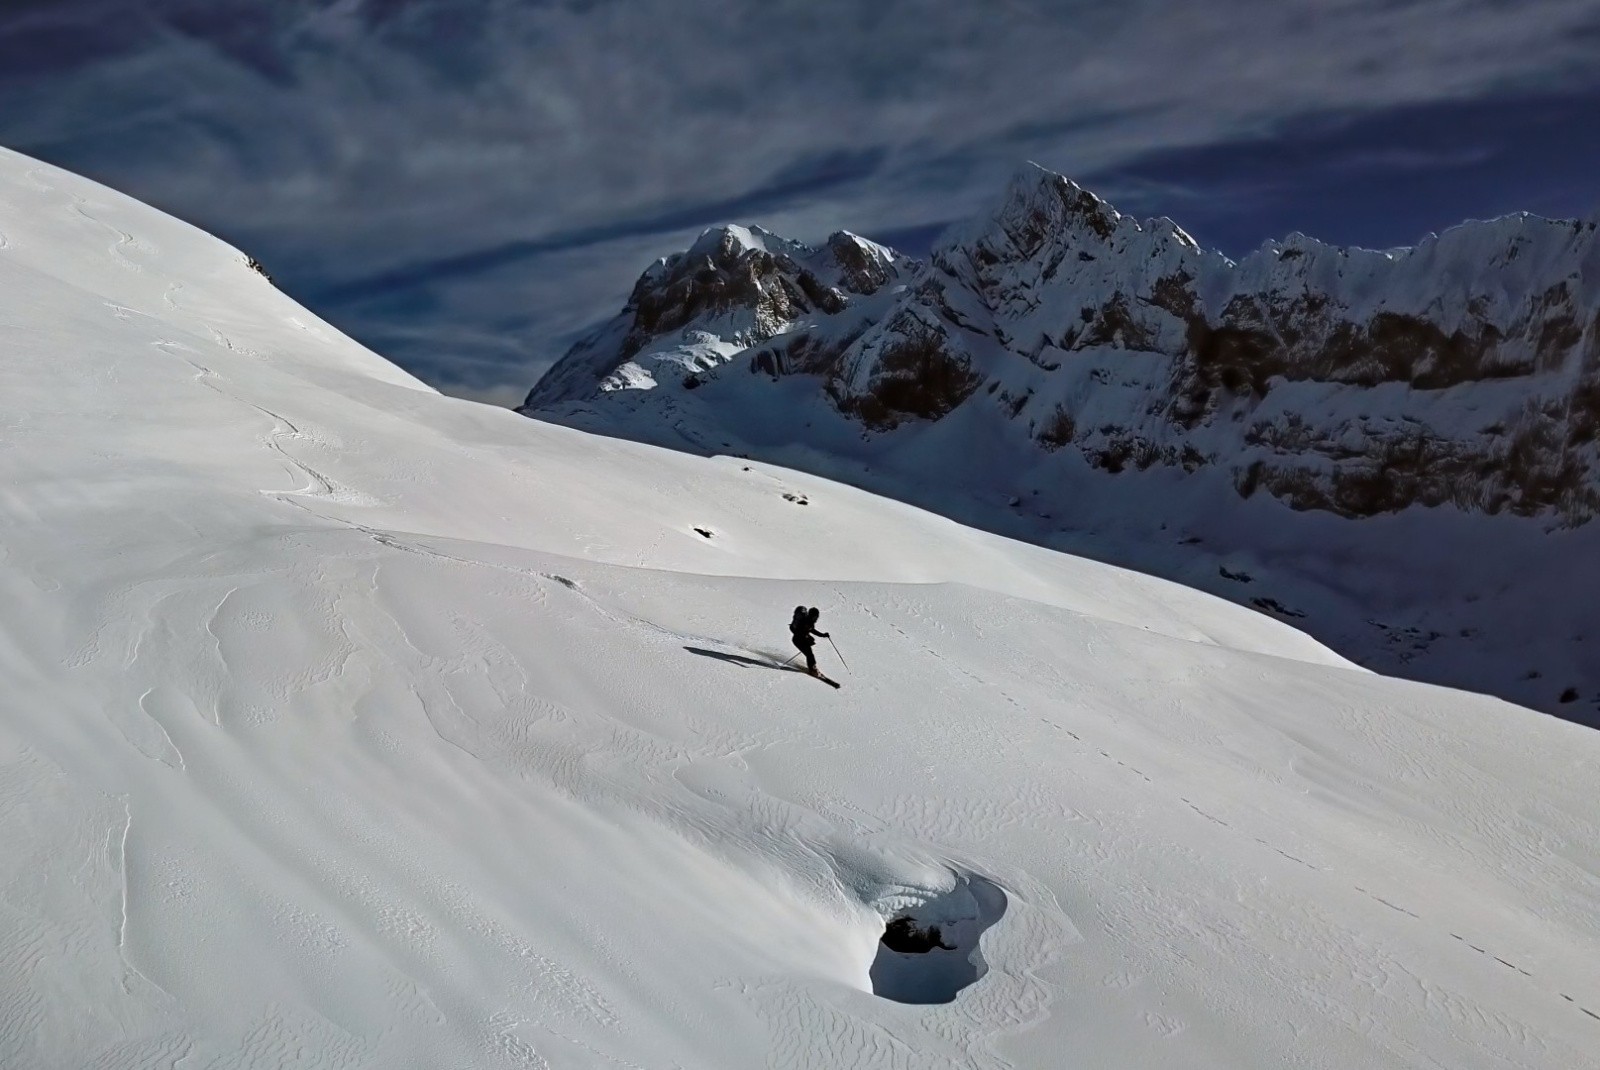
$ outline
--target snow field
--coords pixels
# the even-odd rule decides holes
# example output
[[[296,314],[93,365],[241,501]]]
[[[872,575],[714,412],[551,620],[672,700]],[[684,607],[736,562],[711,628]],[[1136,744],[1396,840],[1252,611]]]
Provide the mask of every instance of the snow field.
[[[217,241],[83,180],[0,153],[0,781],[0,1064],[7,1067],[1119,1067],[1592,1066],[1600,1031],[1600,813],[1592,789],[1600,748],[1593,733],[1503,703],[1360,672],[1284,624],[1181,587],[1011,542],[827,481],[728,458],[699,458],[586,435],[436,395],[298,308]],[[925,995],[949,969],[980,974],[945,1003],[897,1002],[879,936],[892,915],[946,924],[959,950],[890,962],[900,982]],[[818,605],[852,672],[817,650],[841,691],[765,666],[790,655],[785,625],[794,604]]]

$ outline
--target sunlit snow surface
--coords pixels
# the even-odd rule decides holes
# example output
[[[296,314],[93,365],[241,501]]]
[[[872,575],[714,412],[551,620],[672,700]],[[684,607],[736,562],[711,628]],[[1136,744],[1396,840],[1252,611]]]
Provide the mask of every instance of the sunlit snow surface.
[[[222,243],[82,179],[0,152],[0,1048],[5,1068],[782,1067],[1582,1067],[1600,1064],[1600,735],[1499,702],[1364,673],[1272,619],[1169,584],[1000,539],[812,476],[607,440],[438,396],[287,300]],[[885,919],[918,912],[974,943],[953,1002],[901,1003],[872,992]],[[816,605],[850,667],[819,648],[841,691],[778,668],[795,604]]]

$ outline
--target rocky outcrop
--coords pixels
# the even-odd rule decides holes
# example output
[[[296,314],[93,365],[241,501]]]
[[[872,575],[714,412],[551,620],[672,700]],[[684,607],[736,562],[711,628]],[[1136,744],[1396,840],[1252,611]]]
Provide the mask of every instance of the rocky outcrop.
[[[1075,449],[1098,468],[1224,465],[1241,496],[1265,491],[1295,507],[1362,516],[1446,503],[1490,513],[1549,514],[1574,525],[1591,519],[1599,504],[1592,399],[1600,389],[1600,253],[1593,222],[1559,222],[1524,216],[1462,226],[1405,251],[1377,252],[1334,248],[1297,235],[1236,263],[1202,250],[1168,220],[1135,223],[1060,176],[1037,172],[1020,176],[998,212],[948,239],[933,255],[921,305],[939,311],[949,335],[986,335],[1000,352],[984,368],[1005,420],[1024,421],[1042,449]],[[1093,405],[1112,419],[1082,420],[1083,403],[1113,376],[1136,381],[1119,406]]]
[[[700,385],[699,375],[739,355],[755,356],[762,344],[817,322],[857,319],[861,303],[897,280],[914,264],[886,248],[841,230],[818,249],[780,237],[758,228],[730,226],[708,229],[688,251],[656,261],[638,280],[622,313],[583,339],[532,391],[525,406],[530,408],[601,392],[653,388],[663,381],[691,389]],[[806,362],[805,371],[820,370],[816,362]]]

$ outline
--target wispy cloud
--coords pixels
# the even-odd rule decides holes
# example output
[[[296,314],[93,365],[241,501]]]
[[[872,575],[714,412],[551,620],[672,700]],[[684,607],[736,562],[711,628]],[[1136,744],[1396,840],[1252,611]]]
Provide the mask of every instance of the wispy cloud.
[[[478,360],[508,368],[522,351],[529,376],[578,322],[611,309],[646,261],[719,217],[753,218],[812,238],[840,225],[872,233],[915,232],[975,210],[1024,157],[1079,175],[1109,174],[1148,156],[1260,137],[1307,116],[1340,115],[1582,85],[1600,70],[1600,6],[1591,0],[1547,0],[1512,5],[1485,0],[1239,0],[1201,5],[1171,2],[950,4],[944,0],[769,0],[765,3],[575,0],[353,0],[287,6],[267,0],[69,0],[0,13],[0,64],[0,141],[90,172],[252,247],[296,291],[359,331],[405,338],[398,355],[446,382],[451,360],[424,348],[472,332],[502,334],[512,345],[473,345]],[[459,375],[480,377],[485,369],[463,361]]]

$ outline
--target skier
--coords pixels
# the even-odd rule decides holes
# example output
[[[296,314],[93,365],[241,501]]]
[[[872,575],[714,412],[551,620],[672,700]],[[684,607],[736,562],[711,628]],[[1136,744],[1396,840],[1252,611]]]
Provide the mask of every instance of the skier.
[[[815,627],[821,612],[815,607],[808,609],[803,606],[796,606],[790,627],[794,645],[804,654],[807,662],[807,672],[814,676],[820,676],[813,652],[814,636],[829,637],[829,633],[819,632]]]

